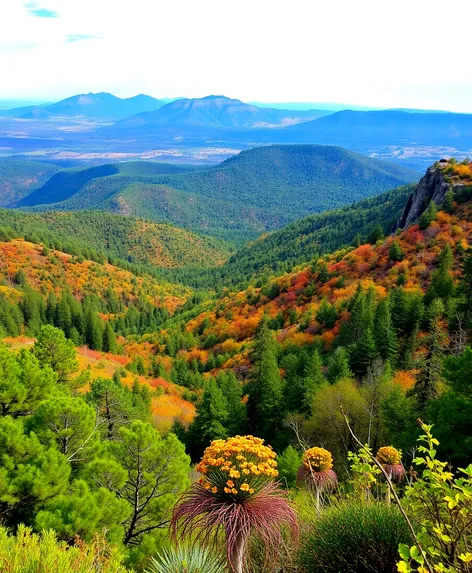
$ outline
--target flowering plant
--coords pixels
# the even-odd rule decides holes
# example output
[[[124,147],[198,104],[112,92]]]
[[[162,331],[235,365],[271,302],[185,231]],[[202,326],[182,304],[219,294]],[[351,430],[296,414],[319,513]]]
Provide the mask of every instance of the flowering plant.
[[[271,447],[264,445],[263,440],[249,435],[232,437],[226,440],[215,440],[205,451],[202,459],[195,469],[203,475],[199,481],[203,488],[217,496],[228,496],[240,501],[247,499],[255,493],[259,492],[278,475],[276,458],[276,454]]]
[[[401,451],[391,446],[385,446],[378,449],[376,457],[377,461],[380,463],[392,481],[399,481],[403,478],[405,471],[401,461]]]
[[[333,459],[331,453],[326,449],[318,447],[314,447],[305,451],[302,460],[302,464],[299,470],[298,475],[299,481],[303,481],[308,485],[320,491],[324,489],[336,487],[337,479],[336,473],[332,470],[333,464]]]
[[[298,536],[298,529],[295,515],[287,500],[286,493],[280,489],[274,479],[278,476],[275,452],[260,439],[252,436],[237,436],[223,440],[215,440],[205,451],[202,459],[195,469],[203,475],[181,498],[180,502],[175,506],[171,522],[171,527],[174,537],[191,535],[205,543],[217,539],[220,530],[224,531],[226,538],[226,552],[231,571],[235,573],[242,573],[250,535],[257,535],[264,545],[268,561],[276,555],[283,541],[283,530],[287,525],[296,540]]]

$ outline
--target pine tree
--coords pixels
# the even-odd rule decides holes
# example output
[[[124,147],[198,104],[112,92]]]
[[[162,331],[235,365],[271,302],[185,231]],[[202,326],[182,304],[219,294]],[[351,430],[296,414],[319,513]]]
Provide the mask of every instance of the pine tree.
[[[377,349],[380,356],[384,361],[389,361],[393,366],[398,353],[398,341],[392,322],[389,300],[386,296],[379,304],[376,310],[374,324],[374,329],[373,333]]]
[[[327,329],[332,329],[336,323],[337,317],[337,313],[336,309],[334,305],[329,304],[325,297],[323,298],[317,313],[316,316],[316,320]]]
[[[224,438],[228,436],[228,432],[225,426],[229,415],[227,400],[223,392],[218,386],[215,379],[211,378],[207,383],[204,390],[201,402],[198,406],[195,418],[190,427],[189,431],[192,437],[192,441],[200,452],[214,440]]]
[[[43,365],[47,365],[51,367],[53,371],[57,373],[59,383],[71,385],[71,375],[78,370],[77,355],[76,351],[72,342],[66,338],[64,334],[61,330],[50,325],[44,325],[41,329],[33,348],[33,352],[36,357]]]
[[[450,271],[453,263],[453,256],[451,248],[448,243],[439,257],[439,268],[433,272],[431,283],[425,296],[425,303],[428,304],[435,298],[439,298],[446,302],[454,293],[454,281]]]
[[[385,236],[382,228],[380,224],[378,222],[374,227],[370,233],[368,238],[368,242],[372,244],[376,244],[378,240],[383,240]]]
[[[426,411],[429,401],[436,397],[438,393],[438,384],[440,380],[443,366],[444,353],[446,336],[440,317],[436,316],[431,319],[429,333],[427,338],[424,342],[426,348],[426,352],[420,365],[420,372],[417,378],[413,391],[417,404],[420,415],[424,415]]]
[[[251,380],[247,387],[248,395],[248,416],[254,432],[272,443],[281,424],[283,412],[283,384],[280,374],[276,354],[276,342],[272,333],[269,329],[265,318],[263,318],[256,334],[255,347],[253,353],[253,367],[251,375]]]
[[[389,251],[389,259],[393,262],[397,262],[402,261],[404,257],[404,253],[400,245],[397,240],[394,240],[391,244]]]
[[[115,353],[117,348],[116,341],[116,337],[112,327],[109,321],[107,321],[103,335],[103,348],[104,352]]]
[[[333,383],[347,378],[351,378],[353,375],[350,369],[349,364],[348,356],[346,350],[342,347],[338,347],[332,354],[329,359],[328,364],[328,369],[327,376],[330,382]]]
[[[311,412],[312,403],[317,391],[326,381],[322,371],[323,363],[321,356],[317,348],[315,349],[312,354],[304,370],[303,385],[303,392],[302,401],[300,409],[301,412],[309,415]]]
[[[470,328],[472,315],[472,248],[469,248],[465,254],[461,268],[461,274],[459,287],[458,291],[461,296],[460,310],[465,322],[466,328]]]
[[[357,377],[361,377],[365,376],[374,359],[377,355],[377,350],[371,328],[367,328],[364,332],[360,339],[353,347],[350,354],[350,366],[352,370]]]
[[[420,217],[419,222],[420,229],[424,230],[428,228],[431,223],[436,219],[437,213],[437,208],[435,202],[431,200],[427,208]]]
[[[233,372],[220,371],[216,379],[216,383],[223,393],[226,400],[228,415],[225,424],[228,436],[242,435],[246,433],[247,427],[247,409],[246,405],[243,401],[243,396],[242,387],[240,383]]]
[[[451,188],[446,193],[444,201],[442,205],[442,210],[443,210],[447,213],[452,213],[454,205],[453,206],[454,198],[454,193]]]
[[[85,319],[86,330],[85,335],[85,339],[90,348],[94,350],[102,350],[103,340],[103,334],[102,325],[103,323],[96,312],[91,308],[89,307],[86,312]]]

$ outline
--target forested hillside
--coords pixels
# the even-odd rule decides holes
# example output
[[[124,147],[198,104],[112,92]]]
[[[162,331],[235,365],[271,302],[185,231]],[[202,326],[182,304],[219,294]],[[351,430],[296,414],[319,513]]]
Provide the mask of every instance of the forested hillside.
[[[245,151],[215,167],[203,170],[192,170],[188,168],[162,165],[161,174],[142,163],[128,168],[126,163],[58,173],[41,188],[30,194],[19,204],[35,210],[73,210],[94,209],[142,217],[159,222],[171,222],[189,229],[226,239],[240,246],[267,230],[278,228],[295,219],[308,214],[342,206],[415,180],[419,176],[413,171],[334,147],[312,146],[271,146]]]
[[[226,260],[232,250],[230,246],[221,241],[202,235],[198,235],[168,224],[159,224],[124,216],[88,211],[68,212],[26,213],[14,210],[0,210],[0,222],[4,236],[24,238],[36,243],[41,243],[75,255],[101,260],[107,259],[127,263],[145,265],[149,272],[161,268],[197,267],[202,268],[218,266]]]
[[[172,284],[133,267],[68,253],[41,243],[50,220],[62,237],[104,215],[99,213],[23,214],[17,222],[37,229],[36,243],[14,238],[12,226],[17,212],[2,210],[0,253],[0,327],[4,343],[0,345],[0,445],[3,488],[0,492],[0,512],[5,530],[0,529],[0,553],[21,554],[25,547],[47,542],[30,534],[52,529],[58,539],[49,538],[49,554],[85,560],[96,550],[95,562],[117,573],[131,567],[138,571],[167,571],[160,564],[174,557],[169,530],[188,541],[202,529],[203,540],[225,519],[240,526],[241,513],[252,520],[248,532],[263,531],[276,542],[277,552],[255,539],[243,551],[251,571],[278,570],[284,568],[291,573],[322,571],[358,573],[350,564],[369,564],[378,572],[392,573],[399,562],[409,563],[418,556],[415,528],[429,532],[428,556],[437,563],[447,553],[452,572],[469,573],[461,556],[468,552],[471,466],[465,478],[458,477],[471,460],[472,400],[470,391],[472,314],[472,163],[449,161],[436,168],[447,190],[439,204],[429,198],[415,223],[390,235],[389,228],[417,188],[402,188],[342,210],[306,218],[247,247],[227,265],[228,282],[219,294]],[[226,531],[226,558],[220,544],[200,555],[200,571],[214,557],[221,573],[237,551]],[[451,544],[439,530],[427,528],[438,507],[442,524],[460,524],[456,542],[461,554],[448,553]],[[129,234],[126,217],[109,240],[116,251],[132,246],[121,236]],[[231,264],[237,277],[257,273],[250,285],[240,291],[230,276]],[[196,557],[199,543],[174,555],[178,565]],[[421,432],[428,466],[424,474],[416,447]],[[105,237],[101,226],[90,235],[97,244]],[[445,495],[461,510],[446,511]],[[283,544],[281,535],[292,536],[293,542]],[[405,528],[404,515],[415,525]],[[87,238],[76,230],[77,241]]]
[[[34,189],[41,186],[53,176],[60,168],[55,165],[33,161],[13,159],[0,159],[0,207],[7,207],[11,206],[29,194]]]

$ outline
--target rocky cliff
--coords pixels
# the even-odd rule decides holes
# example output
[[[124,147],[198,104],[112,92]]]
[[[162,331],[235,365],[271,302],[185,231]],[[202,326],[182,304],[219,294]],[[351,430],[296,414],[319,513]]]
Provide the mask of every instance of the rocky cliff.
[[[405,207],[402,215],[397,222],[394,229],[405,228],[414,223],[428,206],[432,199],[438,207],[444,202],[446,194],[450,189],[455,194],[460,192],[465,189],[472,189],[472,163],[468,158],[460,163],[452,159],[442,159],[428,169],[425,175],[418,184],[415,190],[410,196]]]
[[[450,184],[443,172],[444,168],[448,166],[447,160],[442,160],[428,169],[425,175],[418,184],[415,191],[410,195],[402,215],[397,222],[395,228],[404,228],[414,223],[428,206],[432,199],[438,205],[442,204],[445,198],[446,193],[450,188]]]

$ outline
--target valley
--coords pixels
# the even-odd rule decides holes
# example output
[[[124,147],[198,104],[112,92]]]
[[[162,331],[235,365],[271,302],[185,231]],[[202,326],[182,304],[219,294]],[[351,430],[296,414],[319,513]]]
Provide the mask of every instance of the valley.
[[[149,564],[172,554],[172,526],[185,538],[209,507],[224,512],[249,514],[254,504],[262,504],[249,531],[275,523],[274,535],[294,536],[275,556],[264,552],[256,535],[245,549],[246,571],[364,573],[352,555],[380,573],[391,573],[399,562],[412,562],[401,547],[416,547],[397,505],[440,546],[422,515],[431,500],[442,509],[446,493],[469,520],[472,400],[470,391],[472,314],[472,164],[469,158],[451,157],[452,139],[465,149],[469,143],[469,115],[390,110],[345,112],[259,108],[220,96],[167,103],[147,98],[130,101],[90,95],[21,111],[0,120],[0,125],[49,125],[45,139],[10,133],[8,141],[23,140],[23,153],[11,146],[0,159],[0,475],[4,487],[0,494],[0,564],[9,542],[18,556],[28,544],[44,545],[49,530],[51,554],[85,560],[98,542],[105,552],[94,558],[115,573],[150,572]],[[184,133],[183,154],[161,162],[146,151],[147,142],[175,141]],[[432,471],[420,468],[417,445],[425,442],[436,484],[428,494]],[[233,556],[215,548],[201,560],[219,559],[224,573]],[[197,547],[210,551],[204,542],[181,549],[184,563],[195,556]],[[456,543],[466,552],[470,526],[466,524]],[[221,138],[221,153],[209,153],[212,138]],[[316,544],[341,539],[327,554]],[[345,557],[346,535],[343,522],[354,538]],[[441,519],[449,525],[456,517],[445,511]],[[213,533],[213,522],[202,526],[204,535]],[[60,124],[64,137],[54,138]],[[460,467],[470,468],[461,480]],[[329,534],[322,529],[335,520]],[[379,545],[389,550],[377,556]]]

